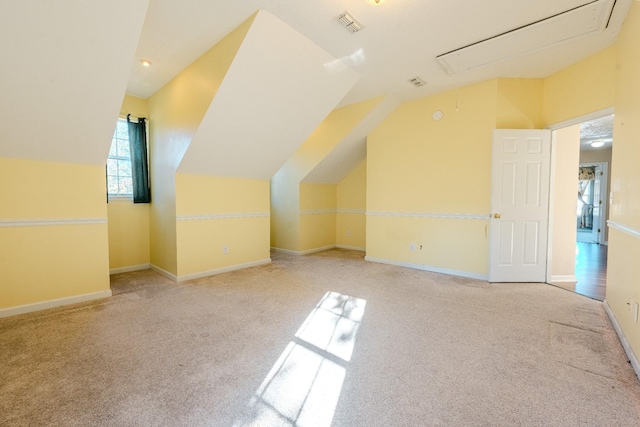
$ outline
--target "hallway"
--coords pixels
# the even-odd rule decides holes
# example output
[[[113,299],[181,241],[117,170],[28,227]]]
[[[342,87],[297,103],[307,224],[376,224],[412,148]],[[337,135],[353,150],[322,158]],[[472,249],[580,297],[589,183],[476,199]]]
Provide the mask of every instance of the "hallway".
[[[606,293],[607,253],[608,246],[592,243],[576,242],[576,252],[575,275],[578,283],[554,282],[550,284],[585,296],[600,301],[604,301]]]
[[[575,274],[578,281],[575,287],[575,292],[597,300],[603,301],[605,298],[607,265],[607,246],[598,244],[577,242],[576,247],[576,267]]]

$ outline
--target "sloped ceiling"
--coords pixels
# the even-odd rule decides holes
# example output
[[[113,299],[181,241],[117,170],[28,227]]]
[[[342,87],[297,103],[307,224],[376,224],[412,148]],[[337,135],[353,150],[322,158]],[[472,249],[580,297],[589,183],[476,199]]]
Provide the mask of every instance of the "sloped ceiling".
[[[359,79],[358,74],[279,19],[266,11],[259,11],[236,56],[197,131],[178,169],[182,173],[263,179],[270,179]]]
[[[112,0],[103,2],[78,0],[54,1],[41,0],[37,1],[4,1],[0,6],[0,51],[2,55],[0,70],[0,156],[75,163],[104,165],[126,87],[149,0]]]
[[[337,184],[355,167],[366,158],[366,136],[391,113],[400,103],[398,99],[392,96],[386,96],[331,152],[301,181],[305,182]]]
[[[531,24],[584,5],[615,1],[609,0],[489,0],[478,1],[458,0],[387,0],[375,7],[364,0],[293,1],[289,0],[247,0],[230,2],[203,0],[151,0],[150,11],[137,53],[138,58],[147,58],[155,63],[151,69],[133,67],[128,93],[145,98],[150,95],[257,10],[262,8],[277,17],[360,74],[362,78],[340,102],[341,106],[385,95],[393,95],[402,101],[406,101],[474,82],[497,77],[545,77],[614,43],[632,0],[617,0],[608,28],[521,55],[517,52],[504,60],[449,76],[436,59],[440,55]],[[352,34],[340,25],[336,18],[347,9],[365,26],[359,33]],[[428,85],[417,89],[408,84],[407,80],[416,76],[423,78]]]

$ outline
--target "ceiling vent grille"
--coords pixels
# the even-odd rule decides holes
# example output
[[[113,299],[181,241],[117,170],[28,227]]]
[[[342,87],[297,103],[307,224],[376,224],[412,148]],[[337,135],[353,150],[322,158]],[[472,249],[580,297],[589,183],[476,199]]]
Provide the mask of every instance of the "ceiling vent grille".
[[[420,77],[416,76],[416,77],[409,79],[408,82],[414,86],[418,88],[426,85],[426,82],[422,79]]]
[[[359,31],[363,28],[362,24],[355,19],[350,13],[349,11],[346,11],[338,17],[338,21],[346,28],[351,32],[355,33]]]

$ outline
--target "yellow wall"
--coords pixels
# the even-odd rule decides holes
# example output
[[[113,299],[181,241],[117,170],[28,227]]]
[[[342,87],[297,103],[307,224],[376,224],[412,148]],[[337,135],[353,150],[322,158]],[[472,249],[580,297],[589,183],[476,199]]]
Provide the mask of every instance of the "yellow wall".
[[[638,261],[640,257],[640,176],[637,171],[640,158],[640,145],[637,140],[640,132],[640,57],[640,4],[634,1],[618,38],[617,54],[614,132],[615,139],[612,154],[611,190],[614,194],[614,200],[610,207],[610,220],[616,224],[636,230],[634,236],[614,228],[609,229],[609,244],[606,299],[622,329],[637,358],[640,358],[640,323],[635,323],[628,305],[629,299],[640,302],[640,265]]]
[[[300,237],[300,243],[299,247],[302,252],[335,246],[336,242],[335,238],[336,234],[336,185],[332,184],[303,183],[299,185],[300,199],[300,229],[299,233]]]
[[[486,275],[488,271],[487,219],[450,219],[439,217],[446,214],[488,216],[490,205],[490,183],[492,131],[496,123],[497,95],[497,81],[493,80],[402,104],[368,137],[367,156],[367,197],[366,240],[367,257],[459,271],[475,275]],[[440,121],[431,120],[435,110],[442,110],[444,114]]]
[[[498,80],[496,129],[541,129],[543,126],[543,107],[544,81],[541,79],[512,79],[502,78]]]
[[[364,251],[366,246],[366,219],[365,215],[366,211],[366,159],[353,169],[336,187],[336,204],[337,208],[336,219],[336,246],[341,247],[360,250]]]
[[[109,237],[109,266],[111,270],[118,269],[147,266],[150,262],[149,213],[149,204],[134,204],[132,200],[111,200],[107,206]],[[125,95],[120,113],[120,118],[126,118],[128,113],[134,117],[149,117],[147,100],[129,95]]]
[[[179,278],[196,274],[213,273],[220,269],[247,264],[270,262],[269,235],[269,181],[263,180],[213,177],[178,173],[176,177],[177,201],[177,230],[178,274]],[[226,245],[228,253],[222,252]]]
[[[151,264],[173,275],[177,275],[178,267],[176,211],[176,193],[175,174],[178,166],[189,144],[208,108],[255,17],[254,15],[207,52],[161,89],[149,98],[149,112],[151,120],[150,133],[150,167],[152,194],[152,203],[150,207],[150,220]]]
[[[109,290],[109,278],[105,172],[102,166],[57,163],[19,159],[0,158],[0,198],[6,202],[0,204],[0,267],[2,274],[2,285],[0,289],[0,309]]]
[[[147,267],[150,262],[149,217],[149,204],[134,204],[132,200],[111,200],[107,206],[109,241],[109,266],[111,270],[132,267]]]
[[[551,282],[573,281],[575,274],[576,221],[577,187],[577,178],[580,148],[580,124],[554,131],[553,146],[555,157],[554,168],[552,172],[555,184],[552,189],[552,209],[550,216],[552,224],[551,247]]]
[[[613,106],[616,83],[616,64],[617,46],[613,45],[544,79],[544,125],[546,126],[594,112]]]
[[[380,97],[333,110],[275,175],[271,181],[271,246],[276,248],[294,251],[301,251],[300,216],[298,211],[300,207],[300,182],[353,130],[384,98]]]

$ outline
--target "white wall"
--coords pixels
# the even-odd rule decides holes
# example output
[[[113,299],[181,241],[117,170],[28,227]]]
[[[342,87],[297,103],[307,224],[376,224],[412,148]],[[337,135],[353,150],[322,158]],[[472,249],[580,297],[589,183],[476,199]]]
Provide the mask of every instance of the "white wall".
[[[550,239],[551,257],[550,275],[547,279],[551,282],[575,282],[576,221],[577,185],[577,173],[579,165],[580,125],[576,125],[553,131],[552,147],[553,153],[552,170],[551,209],[550,215],[552,223]]]

